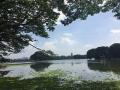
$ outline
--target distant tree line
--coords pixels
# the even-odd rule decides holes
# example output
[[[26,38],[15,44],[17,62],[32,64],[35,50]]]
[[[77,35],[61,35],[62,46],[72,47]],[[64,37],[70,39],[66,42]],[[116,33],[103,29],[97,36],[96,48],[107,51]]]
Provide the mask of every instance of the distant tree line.
[[[86,57],[86,55],[74,55],[70,56],[72,55],[66,56],[60,56],[56,54],[53,54],[55,53],[50,50],[44,51],[46,50],[41,50],[43,51],[38,51],[34,53],[34,54],[30,56],[30,60],[34,60],[38,61],[43,60],[55,60],[68,59],[85,59]]]
[[[117,43],[113,44],[109,47],[104,46],[95,48],[93,49],[88,50],[87,53],[87,58],[92,59],[92,58],[97,59],[120,59],[120,43]]]

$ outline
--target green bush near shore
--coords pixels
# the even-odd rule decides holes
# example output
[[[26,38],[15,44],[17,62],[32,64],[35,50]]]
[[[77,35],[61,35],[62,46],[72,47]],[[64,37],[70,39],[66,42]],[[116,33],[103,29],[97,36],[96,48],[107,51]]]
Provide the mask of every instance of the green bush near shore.
[[[109,82],[95,81],[97,82],[93,81],[82,81],[78,83],[77,81],[75,84],[75,82],[71,80],[72,81],[63,80],[65,79],[61,80],[60,79],[55,77],[56,78],[50,77],[42,77],[30,79],[19,80],[19,78],[14,78],[4,77],[6,78],[1,77],[0,80],[0,90],[120,90],[120,81],[113,81]]]

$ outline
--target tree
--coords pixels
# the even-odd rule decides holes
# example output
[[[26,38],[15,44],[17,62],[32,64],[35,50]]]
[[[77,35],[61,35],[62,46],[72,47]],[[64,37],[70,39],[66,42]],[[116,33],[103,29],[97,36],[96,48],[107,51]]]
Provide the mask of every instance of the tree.
[[[46,50],[48,51],[44,51],[51,56],[56,56],[56,55],[53,51],[49,50]]]
[[[87,58],[91,59],[94,58],[95,58],[96,53],[96,49],[91,49],[87,51]]]
[[[59,14],[53,11],[53,7],[54,8],[56,7],[53,5],[51,5],[50,0],[2,0],[0,4],[0,51],[6,52],[4,51],[14,52],[18,52],[23,48],[28,45],[29,45],[29,41],[32,41],[32,39],[30,35],[28,34],[31,32],[36,35],[39,35],[43,37],[48,37],[48,35],[46,29],[50,31],[52,31],[54,28],[56,20]]]
[[[114,43],[116,44],[112,44],[109,49],[109,57],[112,58],[120,58],[120,43]]]
[[[36,52],[32,55],[30,56],[30,60],[34,60],[38,61],[43,60],[47,60],[51,59],[51,56],[47,53],[44,51],[38,51]]]
[[[86,59],[87,58],[86,55],[82,55],[76,54],[78,55],[74,55],[73,58],[76,59]]]
[[[87,57],[91,59],[91,58],[100,59],[119,59],[120,57],[120,43],[115,43],[113,44],[109,47],[104,47],[106,46],[100,47],[93,49],[88,50],[87,55]]]
[[[46,50],[41,50],[43,51],[38,51],[34,53],[34,54],[30,56],[30,60],[38,60],[36,61],[45,60],[51,60],[56,59],[57,55],[56,57],[56,53],[55,55],[54,52],[50,50],[44,51]]]
[[[110,11],[114,12],[116,17],[119,19],[120,19],[120,1],[118,0],[0,0],[0,51],[2,55],[6,55],[6,53],[11,52],[17,53],[18,52],[26,46],[29,45],[29,41],[31,41],[33,40],[29,33],[32,33],[39,36],[45,37],[49,37],[48,35],[48,31],[53,31],[55,27],[57,18],[58,18],[59,14],[59,13],[54,11],[54,9],[58,9],[58,11],[61,11],[66,17],[66,19],[62,21],[61,20],[62,24],[67,25],[71,23],[77,19],[84,20],[90,15],[93,15],[97,13],[102,12]],[[64,2],[66,1],[67,3]],[[102,3],[105,2],[104,4]]]
[[[104,47],[99,47],[94,49],[88,50],[87,55],[87,57],[91,59],[92,58],[99,59],[103,59],[108,58],[109,50],[109,48],[107,47],[102,46]]]
[[[104,46],[102,47],[100,47],[96,48],[96,53],[95,58],[98,59],[103,59],[108,58],[108,52],[109,48]]]

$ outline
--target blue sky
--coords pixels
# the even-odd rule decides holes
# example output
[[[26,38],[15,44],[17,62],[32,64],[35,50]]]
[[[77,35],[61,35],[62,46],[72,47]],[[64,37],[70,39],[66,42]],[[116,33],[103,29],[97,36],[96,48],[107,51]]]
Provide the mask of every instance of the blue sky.
[[[70,53],[79,54],[86,54],[87,50],[92,49],[90,48],[95,48],[99,46],[109,46],[114,43],[120,43],[120,20],[118,20],[112,16],[114,15],[110,12],[106,13],[103,13],[97,14],[93,16],[89,16],[86,21],[77,20],[70,24],[71,25],[65,26],[64,26],[59,22],[60,20],[65,18],[64,15],[61,14],[61,15],[58,20],[56,28],[54,32],[49,32],[50,39],[44,39],[46,38],[39,37],[32,35],[34,39],[38,40],[35,42],[31,42],[31,43],[39,48],[47,50],[51,50],[55,52],[56,54],[63,55],[70,55]],[[14,54],[9,57],[13,58],[28,57],[36,51],[37,51],[36,49],[30,46],[28,46],[18,54]]]

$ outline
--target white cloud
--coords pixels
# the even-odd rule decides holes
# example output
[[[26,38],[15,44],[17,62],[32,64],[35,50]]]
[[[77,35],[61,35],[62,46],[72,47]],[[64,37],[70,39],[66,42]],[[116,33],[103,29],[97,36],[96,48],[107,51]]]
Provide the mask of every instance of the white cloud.
[[[63,44],[73,45],[75,42],[76,41],[72,39],[72,35],[73,37],[72,33],[64,33],[62,37],[60,38],[60,42]]]
[[[61,39],[61,43],[64,44],[73,45],[75,43],[74,39],[73,41],[70,37],[62,37]]]
[[[42,49],[47,50],[55,50],[56,48],[55,44],[56,43],[52,42],[48,41],[50,42],[45,42],[42,48]]]
[[[107,42],[109,42],[111,44],[116,43],[120,43],[120,29],[112,29],[110,32],[110,33],[106,41]],[[105,41],[105,40],[104,39],[104,41]]]
[[[94,46],[98,47],[99,46],[109,46],[113,44],[114,43],[120,43],[120,29],[119,28],[117,29],[113,29],[109,30],[109,31],[103,39],[101,39],[94,43]]]
[[[120,29],[112,29],[110,32],[114,34],[120,34]]]

